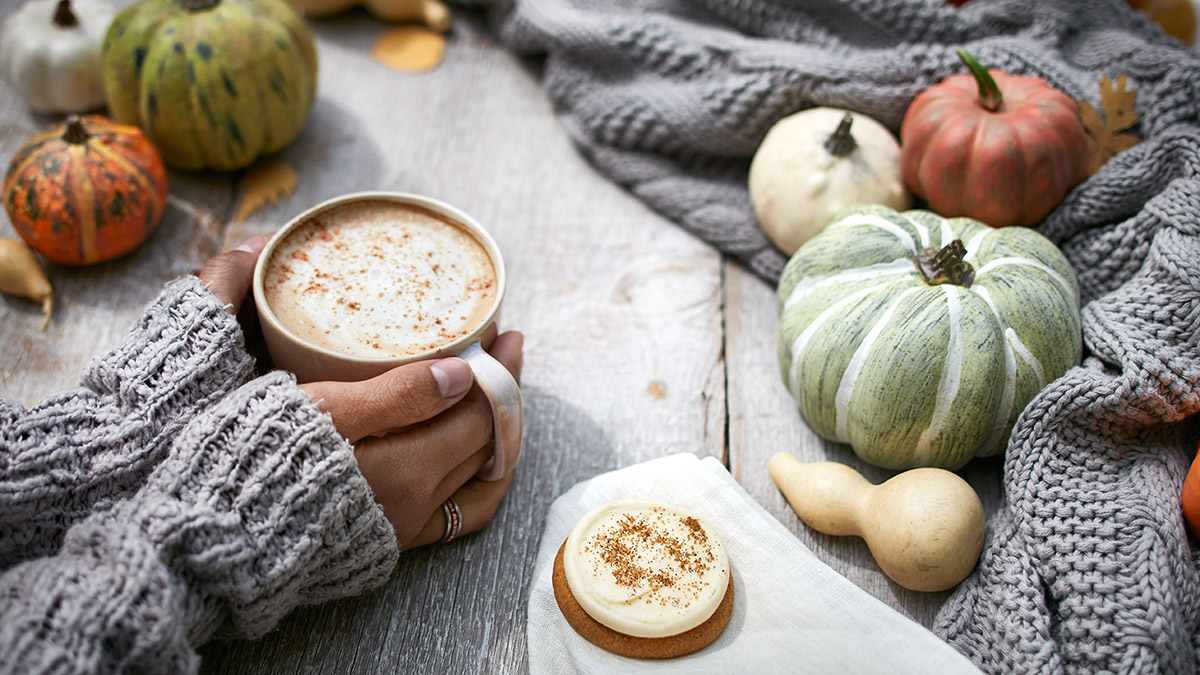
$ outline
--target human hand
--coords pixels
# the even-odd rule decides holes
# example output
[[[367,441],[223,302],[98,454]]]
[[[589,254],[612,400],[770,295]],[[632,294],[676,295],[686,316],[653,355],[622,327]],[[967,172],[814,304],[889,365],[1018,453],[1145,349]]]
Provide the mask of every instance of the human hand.
[[[317,382],[300,385],[313,402],[330,414],[339,432],[353,444],[360,469],[393,526],[402,550],[437,542],[447,527],[441,506],[451,496],[458,505],[462,520],[460,535],[481,530],[490,523],[514,479],[512,471],[497,481],[485,481],[474,478],[492,455],[493,424],[490,403],[474,382],[469,366],[459,358],[409,363],[362,382]],[[523,335],[512,330],[496,337],[494,328],[484,337],[485,348],[519,380],[522,362]]]
[[[248,239],[236,248],[211,258],[205,263],[198,276],[209,288],[212,293],[224,304],[229,312],[236,316],[249,292],[257,259],[266,244],[266,237],[256,236]]]

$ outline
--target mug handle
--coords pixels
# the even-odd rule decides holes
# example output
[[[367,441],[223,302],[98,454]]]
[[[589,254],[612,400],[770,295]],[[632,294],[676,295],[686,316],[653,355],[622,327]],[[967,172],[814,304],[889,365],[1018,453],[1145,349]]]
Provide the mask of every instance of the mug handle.
[[[515,466],[521,450],[523,421],[523,404],[519,387],[508,369],[483,349],[477,340],[458,354],[471,368],[476,382],[486,395],[491,406],[494,423],[494,455],[477,475],[479,479],[493,481],[502,478]]]

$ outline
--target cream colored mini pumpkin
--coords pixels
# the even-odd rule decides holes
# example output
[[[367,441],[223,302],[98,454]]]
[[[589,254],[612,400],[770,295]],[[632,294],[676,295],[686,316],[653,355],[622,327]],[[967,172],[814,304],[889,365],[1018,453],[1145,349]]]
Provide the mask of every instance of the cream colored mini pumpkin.
[[[450,26],[451,16],[447,7],[438,0],[291,0],[294,6],[311,16],[325,16],[345,11],[360,4],[377,17],[386,21],[419,21],[425,23],[429,28],[439,31],[445,31]]]
[[[805,110],[781,119],[768,131],[753,158],[749,173],[750,198],[760,225],[770,240],[787,255],[791,255],[804,243],[820,232],[836,213],[847,207],[862,204],[879,204],[898,210],[911,207],[912,198],[904,184],[900,168],[900,147],[892,133],[874,118],[843,109],[819,107]]]
[[[43,113],[83,112],[100,107],[106,102],[100,65],[101,48],[108,28],[115,14],[114,8],[103,0],[30,0],[8,18],[0,32],[0,67],[6,80],[32,110]]]

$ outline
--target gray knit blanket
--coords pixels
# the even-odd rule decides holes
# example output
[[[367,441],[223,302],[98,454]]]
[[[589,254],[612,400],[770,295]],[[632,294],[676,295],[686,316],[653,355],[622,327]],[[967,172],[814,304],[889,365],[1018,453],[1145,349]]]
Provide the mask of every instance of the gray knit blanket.
[[[1045,389],[1028,407],[1014,429],[1004,463],[1005,502],[990,519],[985,552],[975,573],[957,589],[938,615],[935,632],[990,672],[1191,673],[1199,669],[1200,575],[1178,502],[1181,485],[1198,440],[1189,418],[1200,403],[1200,60],[1118,0],[972,0],[960,8],[932,0],[469,0],[488,7],[497,35],[513,52],[544,59],[544,85],[571,137],[596,168],[661,213],[774,284],[786,259],[768,244],[754,220],[746,185],[749,160],[770,125],[791,112],[817,105],[845,107],[873,116],[896,131],[913,95],[962,69],[954,50],[964,46],[989,67],[1039,76],[1074,99],[1087,99],[1100,109],[1099,79],[1124,73],[1137,95],[1141,144],[1117,156],[1071,193],[1038,228],[1062,248],[1078,274],[1082,293],[1085,362]]]

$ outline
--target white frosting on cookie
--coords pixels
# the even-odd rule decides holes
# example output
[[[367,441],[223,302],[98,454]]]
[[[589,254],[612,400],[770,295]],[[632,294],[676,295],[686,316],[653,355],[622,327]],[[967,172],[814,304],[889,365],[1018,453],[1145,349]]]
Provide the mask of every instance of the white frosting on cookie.
[[[730,568],[725,549],[710,527],[698,517],[672,504],[637,499],[613,501],[589,512],[578,521],[566,540],[562,564],[570,591],[585,611],[596,621],[619,632],[638,637],[664,637],[679,634],[700,625],[715,613],[728,588]]]

